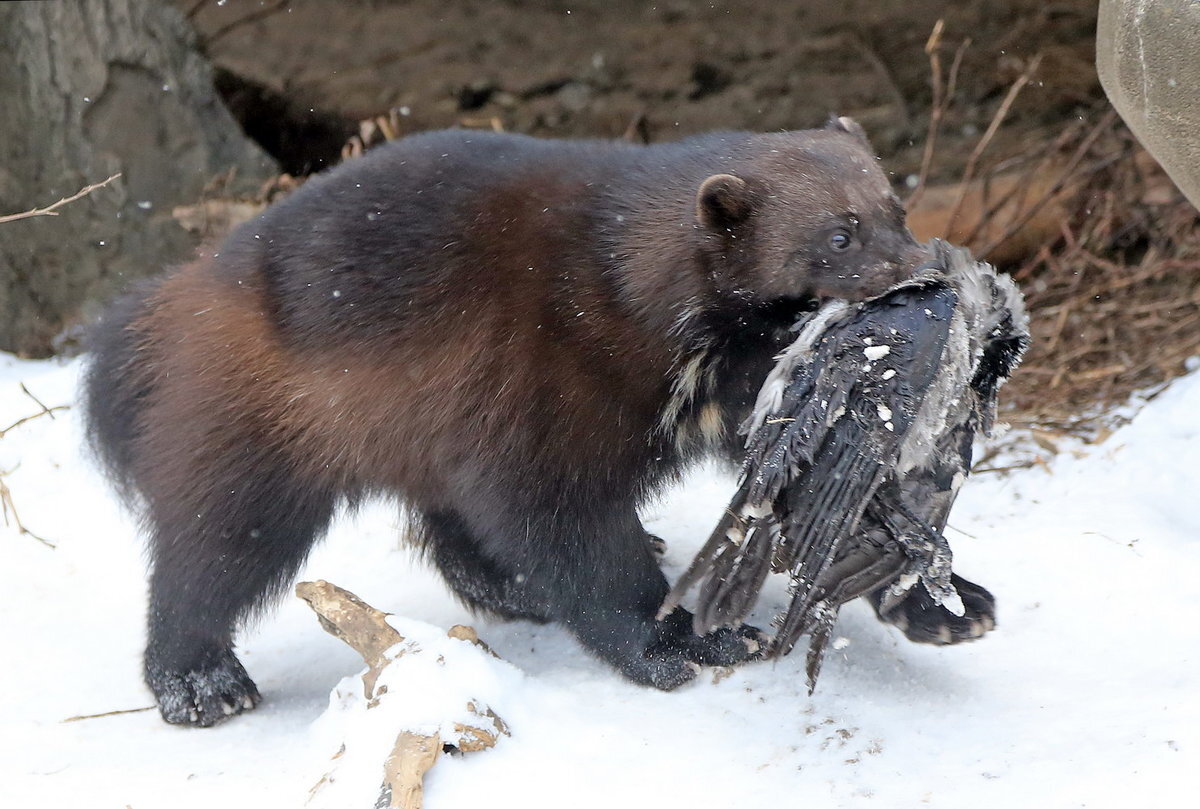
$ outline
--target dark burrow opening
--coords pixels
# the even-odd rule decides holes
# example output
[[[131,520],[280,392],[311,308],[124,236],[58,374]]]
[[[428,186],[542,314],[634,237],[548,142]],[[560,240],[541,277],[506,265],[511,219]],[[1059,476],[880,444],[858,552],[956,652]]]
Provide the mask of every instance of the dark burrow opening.
[[[252,80],[218,67],[215,71],[215,86],[231,113],[247,135],[278,161],[283,171],[294,176],[302,176],[320,171],[339,162],[343,145],[358,129],[357,123],[335,113],[307,105]]]

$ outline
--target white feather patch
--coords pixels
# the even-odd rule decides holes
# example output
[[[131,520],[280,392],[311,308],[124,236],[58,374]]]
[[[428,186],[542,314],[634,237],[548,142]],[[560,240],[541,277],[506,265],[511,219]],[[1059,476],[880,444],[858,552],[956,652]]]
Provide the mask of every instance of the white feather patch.
[[[810,361],[816,345],[833,324],[851,310],[850,303],[841,299],[832,299],[823,304],[803,325],[795,341],[777,357],[777,363],[768,375],[758,395],[752,414],[743,427],[743,431],[751,435],[782,405],[782,398],[796,367],[801,363]]]

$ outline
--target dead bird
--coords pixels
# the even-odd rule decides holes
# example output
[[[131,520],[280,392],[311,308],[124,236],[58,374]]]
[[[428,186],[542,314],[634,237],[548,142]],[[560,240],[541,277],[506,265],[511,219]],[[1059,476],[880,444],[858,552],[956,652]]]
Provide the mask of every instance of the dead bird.
[[[867,594],[881,619],[898,625],[912,640],[939,643],[974,639],[994,627],[994,600],[986,590],[952,573],[952,554],[943,533],[952,503],[970,470],[974,438],[992,430],[998,388],[1017,366],[1030,338],[1022,296],[1012,281],[961,249],[936,239],[929,247],[934,258],[914,277],[859,305],[832,300],[800,324],[797,338],[781,356],[760,390],[752,416],[741,426],[748,439],[739,489],[713,534],[665,600],[661,615],[669,613],[692,586],[701,583],[693,624],[697,634],[740,622],[751,609],[769,572],[787,572],[792,578],[790,606],[778,618],[768,657],[790,653],[801,635],[810,635],[806,670],[811,692],[841,604]]]

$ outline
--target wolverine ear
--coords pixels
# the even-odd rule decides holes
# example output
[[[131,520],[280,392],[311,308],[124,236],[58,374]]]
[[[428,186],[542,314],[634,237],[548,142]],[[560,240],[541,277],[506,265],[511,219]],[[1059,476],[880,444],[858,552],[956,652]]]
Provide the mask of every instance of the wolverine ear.
[[[705,179],[698,190],[696,212],[697,220],[704,226],[715,229],[725,228],[741,222],[750,214],[752,206],[751,192],[747,183],[742,179],[730,174],[716,174]]]
[[[826,130],[838,131],[845,132],[854,136],[859,139],[869,147],[870,145],[867,135],[863,127],[851,118],[844,116],[831,115],[825,126]]]

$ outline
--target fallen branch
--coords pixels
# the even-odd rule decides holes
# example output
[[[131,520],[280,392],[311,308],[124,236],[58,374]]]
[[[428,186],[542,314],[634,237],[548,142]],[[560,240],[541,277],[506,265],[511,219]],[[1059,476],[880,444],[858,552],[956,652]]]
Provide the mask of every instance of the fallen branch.
[[[0,216],[0,224],[18,220],[40,216],[58,216],[57,209],[90,194],[96,190],[106,186],[116,179],[122,176],[120,172],[101,182],[89,185],[72,195],[43,208],[32,209],[24,212]]]
[[[375,684],[381,670],[391,660],[385,654],[389,649],[406,640],[385,621],[388,614],[371,607],[352,593],[326,581],[320,580],[314,582],[302,582],[296,585],[296,594],[316,612],[322,628],[347,644],[361,655],[369,670],[363,675],[365,698],[375,698]]]
[[[440,737],[437,733],[427,736],[403,730],[398,736],[392,752],[384,763],[384,783],[375,809],[396,807],[403,809],[420,809],[423,803],[423,777],[436,763],[438,756],[442,751]]]
[[[443,752],[469,753],[492,748],[502,735],[510,735],[506,724],[491,708],[473,699],[466,702],[467,713],[473,718],[467,721],[442,720],[440,731],[419,732],[409,728],[400,730],[390,752],[382,763],[383,779],[375,806],[402,809],[420,809],[423,799],[423,778]],[[387,622],[387,614],[365,603],[351,592],[325,581],[299,583],[295,591],[317,614],[323,628],[345,642],[360,654],[369,668],[362,676],[367,710],[380,706],[388,697],[388,685],[378,685],[379,678],[392,663],[404,656],[422,654],[422,649],[415,644],[406,644],[406,639]],[[468,642],[495,656],[472,628],[460,625],[451,628],[446,637]],[[310,801],[337,780],[330,771],[310,791]],[[335,760],[348,754],[345,743]]]

